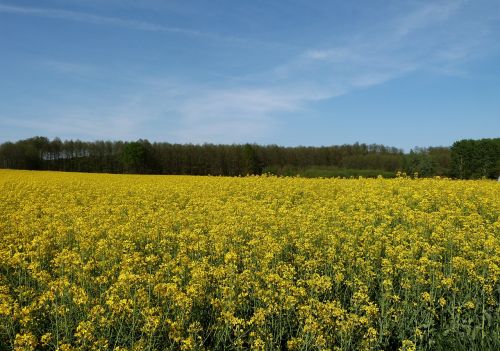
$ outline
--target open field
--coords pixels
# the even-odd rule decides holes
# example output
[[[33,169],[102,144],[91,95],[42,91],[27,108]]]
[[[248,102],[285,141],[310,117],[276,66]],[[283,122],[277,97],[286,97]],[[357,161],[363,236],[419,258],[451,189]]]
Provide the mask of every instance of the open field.
[[[500,350],[500,183],[491,181],[455,181],[439,179],[318,179],[259,177],[233,178],[214,177],[114,175],[0,170],[0,350],[126,350],[357,350],[361,349],[408,350]]]

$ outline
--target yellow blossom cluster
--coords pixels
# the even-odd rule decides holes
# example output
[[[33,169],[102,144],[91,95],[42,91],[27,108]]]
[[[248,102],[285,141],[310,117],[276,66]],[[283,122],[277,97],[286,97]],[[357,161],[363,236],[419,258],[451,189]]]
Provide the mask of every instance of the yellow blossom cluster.
[[[113,175],[0,170],[0,350],[399,350],[500,350],[500,184],[492,181],[456,181],[445,179],[308,179],[265,176],[225,178],[216,177]]]

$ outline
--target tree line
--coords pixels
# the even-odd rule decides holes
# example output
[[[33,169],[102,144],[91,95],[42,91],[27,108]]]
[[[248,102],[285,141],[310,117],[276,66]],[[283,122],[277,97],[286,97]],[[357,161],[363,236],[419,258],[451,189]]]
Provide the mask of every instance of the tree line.
[[[398,171],[421,176],[447,176],[459,178],[497,177],[500,170],[500,139],[463,140],[454,143],[452,147],[440,147],[416,148],[407,153],[400,149],[377,144],[351,144],[315,147],[286,147],[275,145],[237,144],[228,145],[214,144],[175,144],[163,142],[151,142],[142,139],[130,142],[116,141],[89,141],[52,139],[39,136],[14,142],[6,142],[0,145],[0,167],[18,169],[113,173],[212,175],[234,176],[252,174],[272,173],[278,175],[294,175],[304,173],[326,175],[374,175],[378,173],[386,175],[395,175]],[[322,172],[314,172],[319,168]]]
[[[452,145],[451,162],[451,168],[450,172],[454,177],[465,179],[488,178],[500,178],[500,137],[493,139],[486,139],[474,140],[470,139],[457,141]]]

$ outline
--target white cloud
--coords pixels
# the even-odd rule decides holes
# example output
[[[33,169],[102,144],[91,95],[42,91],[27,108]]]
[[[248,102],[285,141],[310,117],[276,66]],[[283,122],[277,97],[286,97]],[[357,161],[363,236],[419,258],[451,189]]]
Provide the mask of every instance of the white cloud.
[[[236,36],[216,33],[214,32],[204,31],[188,28],[171,26],[139,20],[100,15],[86,12],[66,10],[62,9],[7,5],[0,3],[0,13],[7,13],[20,15],[33,16],[56,19],[72,21],[98,25],[106,25],[127,28],[127,29],[150,32],[160,32],[183,35],[190,37],[205,39],[233,44],[245,45],[255,45],[265,47],[283,47],[287,46],[280,43],[264,41],[248,38],[244,38]]]
[[[186,28],[174,27],[137,20],[125,19],[117,17],[105,16],[82,12],[57,9],[30,7],[25,7],[0,4],[0,13],[6,13],[36,16],[50,18],[67,20],[102,25],[109,25],[125,27],[131,29],[144,31],[176,33],[196,37],[205,37],[213,39],[232,40],[238,40],[235,38],[226,37],[211,33]]]
[[[151,107],[141,94],[124,96],[111,101],[105,98],[90,101],[82,97],[79,103],[66,104],[62,103],[56,105],[49,102],[45,105],[39,103],[39,113],[35,116],[16,113],[17,118],[10,118],[3,116],[0,120],[0,125],[17,128],[32,130],[33,134],[54,137],[77,138],[89,140],[94,139],[106,139],[113,138],[126,140],[138,138],[146,131],[145,126],[155,120],[157,114],[156,107]]]
[[[174,134],[181,140],[189,139],[190,142],[221,142],[230,143],[244,140],[251,141],[270,135],[277,126],[279,113],[297,111],[303,108],[305,102],[322,98],[317,93],[310,91],[295,92],[289,89],[281,91],[277,89],[257,89],[228,89],[199,91],[197,96],[187,98],[179,107],[177,111],[181,119],[181,128]]]
[[[452,1],[437,1],[429,4],[425,4],[421,7],[406,15],[396,20],[396,25],[393,34],[396,38],[400,39],[421,29],[424,29],[429,26],[434,24],[448,20],[459,11],[466,1],[462,0],[454,0]]]
[[[59,73],[71,75],[86,76],[94,76],[100,73],[101,70],[97,66],[76,62],[65,61],[49,59],[47,60],[42,60],[36,63],[51,70]]]
[[[132,139],[151,134],[150,125],[160,126],[154,132],[158,139],[182,142],[221,142],[226,143],[264,140],[265,136],[275,136],[283,124],[283,114],[305,111],[314,102],[333,98],[355,90],[375,86],[419,70],[427,70],[444,74],[463,74],[460,65],[465,61],[487,51],[491,40],[480,16],[467,16],[466,2],[449,1],[422,5],[378,24],[375,29],[359,33],[340,45],[307,48],[288,62],[256,77],[238,81],[220,81],[217,85],[205,86],[191,82],[174,82],[156,77],[128,82],[130,95],[91,106],[82,102],[81,107],[61,106],[47,112],[48,122],[28,124],[54,135],[71,135],[79,133],[90,138],[108,138],[111,131],[116,138]],[[110,24],[148,31],[176,31],[190,35],[206,35],[195,31],[165,27],[147,23],[59,10],[48,10],[0,5],[0,12],[20,13],[104,24]],[[92,68],[78,63],[46,61],[48,67],[67,73],[92,74]]]
[[[478,15],[468,15],[467,1],[442,1],[418,6],[411,11],[401,11],[399,15],[377,24],[374,28],[355,34],[342,45],[305,50],[301,55],[274,70],[274,75],[284,82],[295,81],[296,84],[314,84],[317,88],[322,90],[327,98],[337,96],[341,93],[347,93],[353,90],[378,85],[419,70],[425,70],[447,74],[458,71],[462,77],[464,71],[458,68],[463,63],[488,51],[488,46],[492,44],[494,39],[487,29],[488,24]]]
[[[309,50],[304,53],[302,57],[303,59],[308,60],[328,61],[331,62],[347,60],[351,61],[355,61],[361,59],[358,55],[352,48],[348,47],[338,47],[334,48],[320,50]]]

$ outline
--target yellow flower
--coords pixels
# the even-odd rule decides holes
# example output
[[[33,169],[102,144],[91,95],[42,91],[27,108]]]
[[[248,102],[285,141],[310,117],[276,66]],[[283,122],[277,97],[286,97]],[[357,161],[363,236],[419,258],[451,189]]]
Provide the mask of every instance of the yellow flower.
[[[36,349],[37,343],[37,338],[30,332],[22,334],[16,334],[14,342],[14,350],[17,351],[31,351]]]
[[[431,300],[431,294],[430,296],[429,292],[423,292],[421,295],[423,301],[428,302],[432,301]]]
[[[399,348],[399,351],[416,351],[416,346],[414,342],[410,340],[405,339],[402,343],[402,347]]]
[[[178,350],[249,348],[257,350],[278,348],[335,350],[350,349],[384,349],[386,341],[406,335],[414,340],[402,339],[401,350],[415,350],[428,337],[423,327],[415,328],[415,315],[441,317],[438,310],[453,308],[449,324],[471,326],[479,317],[473,313],[493,315],[500,305],[494,293],[500,277],[499,233],[500,187],[496,182],[417,178],[402,174],[398,179],[317,179],[265,177],[206,177],[122,175],[0,170],[0,325],[17,332],[3,333],[0,339],[18,350],[44,348],[103,350],[143,350],[148,348]],[[492,344],[496,335],[491,323],[484,323],[483,344]],[[432,331],[434,340],[446,340],[439,322]],[[93,162],[83,153],[80,158],[63,161]],[[177,155],[161,162],[175,162]],[[225,159],[218,167],[236,160]],[[453,294],[455,303],[447,300]]]
[[[441,297],[440,297],[438,301],[440,306],[443,307],[445,306],[447,301],[446,300],[445,298]]]
[[[475,307],[475,305],[473,301],[467,301],[464,305],[464,307],[470,310],[473,310]]]
[[[52,340],[52,333],[48,332],[50,333],[47,333],[43,334],[40,340],[41,340],[42,346],[47,346]]]

